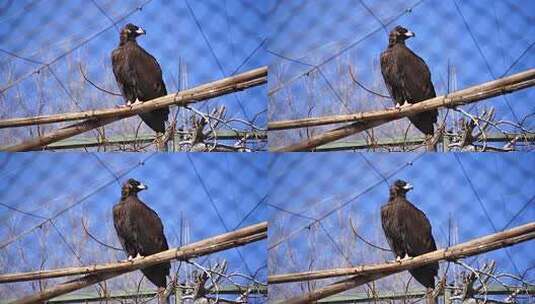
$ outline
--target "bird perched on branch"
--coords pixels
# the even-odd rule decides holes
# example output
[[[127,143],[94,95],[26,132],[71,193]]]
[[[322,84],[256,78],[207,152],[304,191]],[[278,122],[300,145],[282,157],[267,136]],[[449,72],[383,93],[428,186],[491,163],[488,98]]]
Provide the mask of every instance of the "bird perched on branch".
[[[162,71],[156,59],[137,44],[136,38],[147,33],[143,29],[130,23],[124,27],[120,33],[120,42],[118,47],[114,49],[111,56],[114,75],[118,84],[122,94],[128,105],[138,102],[142,102],[166,95],[167,93],[165,85],[163,81]],[[168,119],[169,109],[166,107],[143,113],[139,115],[144,122],[153,130],[158,133],[165,133],[165,123]]]
[[[430,71],[424,60],[417,55],[405,45],[405,40],[416,35],[414,33],[400,26],[396,26],[389,34],[389,43],[387,49],[380,55],[381,71],[387,88],[397,107],[401,107],[410,104],[414,104],[437,96],[431,79]],[[432,138],[434,134],[434,126],[433,124],[437,122],[438,112],[436,109],[408,116],[412,124],[425,135],[428,143],[428,150],[435,150],[434,145],[429,145],[429,142]]]
[[[406,258],[420,255],[437,250],[436,245],[432,233],[432,229],[429,221],[425,214],[408,201],[405,194],[413,188],[409,183],[401,180],[396,180],[391,186],[389,192],[389,200],[381,209],[381,214],[382,226],[387,240],[390,247],[396,256],[397,261]],[[421,267],[415,268],[409,270],[410,274],[421,284],[427,289],[427,295],[428,303],[435,303],[432,293],[435,286],[435,281],[434,277],[438,275],[439,264],[436,262]]]
[[[123,248],[128,253],[128,260],[130,260],[154,254],[169,249],[167,241],[163,231],[163,227],[162,222],[157,213],[141,201],[138,197],[138,192],[149,188],[136,180],[131,178],[122,186],[120,202],[113,207],[113,214],[114,224],[118,237]],[[141,269],[142,272],[157,288],[162,295],[167,285],[167,276],[170,270],[170,262],[160,264]]]

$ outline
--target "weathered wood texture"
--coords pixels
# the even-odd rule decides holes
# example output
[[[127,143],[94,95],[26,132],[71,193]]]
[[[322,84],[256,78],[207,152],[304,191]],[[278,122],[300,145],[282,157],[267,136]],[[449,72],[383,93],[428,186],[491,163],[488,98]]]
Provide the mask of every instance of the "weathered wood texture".
[[[268,123],[268,130],[272,131],[277,130],[308,127],[347,122],[352,122],[352,124],[331,130],[296,144],[273,149],[273,151],[279,152],[302,151],[310,150],[317,146],[343,138],[400,118],[442,107],[452,107],[464,105],[490,98],[506,94],[530,87],[535,85],[535,69],[531,69],[526,71],[486,83],[474,86],[445,95],[440,96],[415,104],[401,108],[367,112],[363,112],[351,114],[283,121],[277,121]]]
[[[365,122],[361,122],[353,123],[349,125],[334,129],[333,129],[304,141],[284,147],[272,149],[273,152],[291,152],[308,151],[314,148],[337,140],[363,131],[383,124],[388,122],[390,120],[376,120],[378,121]]]
[[[206,255],[240,246],[267,238],[267,222],[263,222],[258,224],[249,226],[238,230],[223,234],[187,245],[179,248],[174,248],[140,259],[115,263],[58,269],[23,273],[7,274],[1,275],[0,282],[12,282],[34,280],[84,274],[85,276],[66,282],[12,302],[14,304],[33,303],[45,301],[54,297],[78,290],[97,283],[120,275],[125,273],[172,260],[184,260]]]
[[[42,147],[47,145],[94,129],[124,118],[172,105],[183,106],[228,94],[267,83],[267,67],[262,67],[254,70],[199,86],[194,88],[163,96],[140,104],[136,104],[131,107],[87,111],[83,112],[52,115],[27,118],[17,118],[4,120],[0,121],[0,127],[6,127],[23,126],[77,120],[85,120],[58,130],[34,139],[29,140],[12,146],[4,147],[0,147],[0,150],[13,152],[34,150],[38,150]]]
[[[535,222],[530,223],[501,232],[479,238],[447,248],[438,250],[416,257],[396,262],[372,265],[366,265],[349,268],[343,268],[278,275],[272,275],[268,277],[268,284],[278,284],[292,282],[313,280],[352,275],[352,277],[318,289],[304,295],[282,301],[281,303],[308,303],[357,287],[361,285],[387,276],[396,273],[442,260],[453,260],[467,257],[506,247],[535,238]]]

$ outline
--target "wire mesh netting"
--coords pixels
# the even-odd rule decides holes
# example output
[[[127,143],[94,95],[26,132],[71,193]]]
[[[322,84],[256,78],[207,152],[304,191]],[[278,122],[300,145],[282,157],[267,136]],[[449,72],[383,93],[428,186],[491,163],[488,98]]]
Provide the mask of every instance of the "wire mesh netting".
[[[269,168],[270,182],[270,195],[268,203],[269,230],[268,257],[269,275],[281,274],[383,263],[394,259],[386,240],[381,223],[380,208],[389,200],[389,187],[397,179],[405,180],[414,186],[406,198],[426,214],[432,226],[432,233],[439,249],[534,221],[535,181],[531,169],[535,164],[535,156],[528,154],[505,155],[487,154],[420,154],[412,153],[394,154],[366,153],[350,154],[332,153],[328,154],[290,154],[274,156]],[[534,242],[530,241],[461,260],[457,263],[440,262],[439,278],[445,277],[445,290],[450,292],[452,302],[456,295],[458,301],[462,301],[462,291],[468,281],[463,281],[473,269],[482,269],[485,264],[495,263],[494,277],[486,282],[486,286],[472,295],[482,299],[495,288],[508,286],[509,292],[494,299],[504,300],[515,290],[519,290],[518,297],[510,301],[529,304],[534,298],[526,295],[527,290],[533,287],[535,276]],[[325,303],[381,301],[405,301],[410,297],[409,303],[422,301],[422,286],[405,271],[346,292],[338,298],[324,299]],[[346,276],[321,280],[269,285],[269,300],[287,299],[321,288]],[[474,290],[480,285],[478,280],[473,286]]]
[[[186,155],[133,153],[112,154],[76,153],[45,154],[39,153],[9,154],[3,152],[0,156],[0,174],[4,181],[0,195],[0,267],[3,273],[10,273],[114,262],[126,259],[114,229],[112,208],[121,198],[121,184],[131,177],[147,185],[148,189],[139,193],[139,198],[160,215],[170,248],[177,247],[265,221],[266,176],[267,155],[235,154]],[[265,293],[259,289],[267,280],[266,241],[262,241],[183,262],[172,262],[171,275],[183,287],[183,294],[193,301],[191,289],[198,273],[226,264],[225,277],[218,282],[219,294],[212,288],[207,296],[235,300],[250,286],[249,303],[265,302]],[[138,270],[107,281],[105,285],[95,285],[73,295],[95,297],[125,293],[132,295],[124,301],[132,303],[140,299],[156,301],[141,295],[145,291],[154,291],[155,287]],[[66,277],[56,279],[0,284],[0,295],[3,300],[13,299],[51,287],[70,278]]]
[[[346,0],[334,2],[321,1],[277,1],[271,6],[267,28],[272,38],[267,43],[270,66],[268,97],[270,122],[387,109],[394,105],[384,84],[379,58],[388,45],[388,34],[398,24],[414,32],[416,36],[406,41],[406,45],[427,63],[437,95],[442,95],[524,71],[535,66],[533,51],[535,31],[533,24],[535,5],[533,1],[444,1],[432,0],[396,1]],[[533,143],[533,107],[530,102],[534,93],[531,88],[453,109],[440,109],[436,130],[444,123],[444,138],[442,150],[476,150],[496,148],[505,149],[532,150]],[[418,149],[423,135],[404,118],[386,123],[367,132],[348,137],[334,144],[325,145],[319,149],[403,151]],[[327,126],[283,130],[270,132],[270,149],[289,145],[320,134],[335,127]],[[468,143],[464,140],[470,126],[473,137]],[[478,122],[474,127],[470,121]]]
[[[1,118],[13,118],[110,108],[124,104],[123,98],[109,93],[120,94],[112,71],[111,51],[119,45],[119,31],[129,22],[144,28],[147,34],[137,38],[138,43],[159,61],[168,93],[184,90],[260,67],[265,64],[262,48],[265,40],[265,3],[254,1],[158,1],[154,0],[118,1],[99,0],[85,1],[7,1],[0,6],[0,87],[2,102]],[[176,122],[176,135],[185,141],[195,126],[193,121],[221,106],[225,106],[225,114],[219,122],[218,132],[223,138],[220,142],[231,146],[245,137],[243,132],[254,133],[266,125],[266,87],[261,85],[192,106],[196,111],[175,107],[170,111],[168,127]],[[82,143],[89,147],[110,150],[144,151],[154,149],[152,145],[139,145],[139,140],[155,133],[135,116],[80,136],[54,148],[75,149]],[[71,123],[8,128],[1,131],[0,145],[8,145],[49,132]],[[245,147],[256,150],[264,150],[265,138],[249,134]],[[109,147],[97,143],[123,141]],[[176,143],[177,151],[182,148]],[[205,133],[211,130],[206,126]]]

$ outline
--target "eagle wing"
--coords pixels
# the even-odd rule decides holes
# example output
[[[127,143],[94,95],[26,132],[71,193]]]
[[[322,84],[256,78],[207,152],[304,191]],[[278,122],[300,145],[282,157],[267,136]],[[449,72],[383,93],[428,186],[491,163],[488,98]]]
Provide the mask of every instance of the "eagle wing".
[[[399,215],[404,219],[404,229],[407,233],[403,234],[405,248],[409,256],[416,256],[436,250],[436,245],[432,233],[432,229],[428,219],[424,213],[409,202],[407,202],[406,206]],[[427,288],[434,288],[435,283],[434,278],[438,273],[439,266],[438,262],[437,262],[409,270],[413,277],[421,284]]]
[[[431,74],[428,67],[424,61],[403,44],[397,44],[384,51],[381,55],[381,70],[387,88],[395,102],[400,105],[406,102],[415,103],[437,96],[431,79]],[[437,120],[438,112],[435,108],[435,110],[428,111],[409,116],[409,120],[424,134],[434,134],[434,124]]]
[[[112,52],[112,61],[113,71],[122,94],[127,101],[133,102],[137,100],[141,101],[145,101],[166,95],[167,93],[165,85],[163,81],[162,70],[155,58],[134,42],[131,42],[119,47]],[[152,129],[157,132],[165,133],[165,122],[168,118],[169,108],[167,107],[139,114],[143,121]]]
[[[135,257],[138,253],[136,244],[137,242],[136,238],[136,234],[132,233],[130,226],[131,226],[129,217],[126,209],[124,204],[120,203],[113,207],[113,214],[114,226],[116,230],[119,240],[123,248],[129,256]]]
[[[436,246],[435,241],[432,235],[431,226],[429,221],[423,212],[418,209],[409,202],[400,197],[395,200],[404,200],[404,202],[400,202],[388,203],[381,208],[381,214],[383,229],[388,242],[397,257],[403,258],[406,254],[411,257],[417,256],[432,251],[436,250]],[[434,276],[437,275],[439,267],[438,263],[434,263],[409,270],[415,279],[425,287],[434,287]]]
[[[390,247],[394,253],[396,257],[404,258],[406,251],[403,242],[402,232],[400,228],[400,222],[399,218],[396,213],[396,206],[391,204],[387,204],[381,207],[381,216],[382,226],[385,236]]]
[[[164,234],[162,222],[157,213],[140,201],[136,204],[132,204],[132,211],[136,218],[135,226],[133,227],[137,232],[138,235],[137,240],[137,248],[142,256],[150,255],[168,249],[168,244]]]
[[[135,93],[135,89],[137,81],[137,78],[130,76],[134,74],[133,73],[132,66],[128,64],[128,58],[125,52],[124,47],[117,47],[112,53],[112,64],[113,72],[120,90],[124,98],[128,101],[134,102],[137,97]]]
[[[400,45],[396,47],[398,59],[398,65],[400,84],[406,96],[406,100],[412,103],[414,103],[431,98],[436,96],[435,90],[431,78],[431,74],[429,69],[423,59],[422,59],[404,45]]]
[[[404,100],[402,95],[399,89],[396,85],[396,76],[395,76],[397,72],[396,67],[395,60],[392,56],[390,49],[386,49],[380,56],[381,70],[385,84],[390,95],[393,99],[395,103],[402,104]]]
[[[136,92],[140,101],[145,101],[166,95],[167,93],[165,85],[163,81],[162,71],[156,59],[137,44],[134,44],[128,47],[131,49],[130,57],[131,55],[132,57],[131,63],[133,72],[137,81]]]
[[[404,219],[402,230],[406,233],[403,233],[403,242],[405,245],[405,250],[409,256],[415,256],[436,250],[436,245],[432,233],[432,229],[429,220],[423,212],[408,202],[400,211],[399,217]]]
[[[137,244],[139,252],[143,256],[154,254],[169,249],[167,241],[163,231],[163,225],[161,220],[157,213],[142,202],[139,199],[137,204],[133,204],[132,211],[136,216],[137,219],[135,228],[138,234]],[[171,266],[169,262],[166,262],[142,269],[143,274],[154,284],[159,287],[166,287],[166,276],[169,275]]]

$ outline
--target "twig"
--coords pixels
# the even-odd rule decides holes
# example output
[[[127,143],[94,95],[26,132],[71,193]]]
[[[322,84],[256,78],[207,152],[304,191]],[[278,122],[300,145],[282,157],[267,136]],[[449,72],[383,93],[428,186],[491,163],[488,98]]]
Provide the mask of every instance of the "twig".
[[[6,281],[12,281],[16,277],[19,282],[23,276],[27,280],[43,278],[45,273],[50,277],[56,277],[70,275],[88,273],[86,276],[66,282],[13,302],[13,304],[21,304],[42,302],[54,297],[68,293],[132,271],[163,263],[169,261],[179,259],[184,260],[210,254],[262,240],[267,238],[267,222],[264,222],[197,242],[178,248],[174,248],[140,259],[136,259],[130,261],[87,267],[72,268],[65,270],[42,271],[35,273],[0,275],[1,280]]]
[[[54,132],[12,146],[4,147],[0,147],[0,150],[11,151],[20,151],[37,150],[51,143],[74,136],[122,119],[168,106],[174,105],[181,106],[206,100],[232,93],[256,86],[265,84],[267,80],[267,68],[263,67],[243,73],[239,75],[218,80],[208,84],[198,86],[194,88],[160,97],[131,107],[116,109],[111,109],[64,114],[59,114],[28,118],[18,118],[6,120],[0,120],[0,126],[4,127],[18,125],[18,126],[57,122],[71,120],[75,120],[86,119],[79,123],[65,127]]]
[[[335,129],[329,130],[324,133],[298,143],[272,149],[272,150],[278,152],[309,151],[321,145],[349,136],[394,120],[420,113],[443,107],[451,107],[463,105],[506,94],[533,86],[535,85],[535,69],[531,69],[506,78],[499,79],[454,92],[450,94],[436,97],[403,108],[377,111],[355,113],[351,114],[299,119],[295,120],[276,121],[268,123],[268,129],[271,131],[296,128],[304,128],[310,126],[316,126],[348,122],[354,122],[352,123]]]
[[[378,274],[382,277],[386,275],[422,266],[442,260],[452,260],[475,255],[509,246],[535,238],[535,221],[509,230],[492,234],[469,241],[447,248],[438,250],[397,262],[371,265],[363,265],[354,267],[312,271],[286,274],[270,275],[267,280],[271,284],[278,284],[302,281],[323,279],[335,277],[354,275],[361,277]]]
[[[81,220],[82,226],[86,234],[92,239],[99,244],[105,247],[119,251],[124,251],[123,249],[112,246],[105,243],[99,240],[94,236],[90,233],[85,225],[85,223],[84,219]]]
[[[350,66],[349,64],[349,73],[351,78],[353,82],[366,91],[374,95],[387,99],[392,99],[392,97],[378,93],[369,89],[362,84],[356,80],[356,78],[353,73],[351,64]]]
[[[352,222],[352,218],[350,217],[349,216],[350,225],[354,235],[355,236],[362,241],[368,245],[374,248],[384,251],[388,252],[392,252],[392,250],[376,245],[368,241],[362,237],[356,232],[356,228],[354,226]]]
[[[97,89],[108,94],[115,96],[122,96],[122,94],[115,93],[102,88],[98,86],[89,79],[85,74],[82,68],[82,66],[80,62],[79,67],[80,71],[84,79]]]

